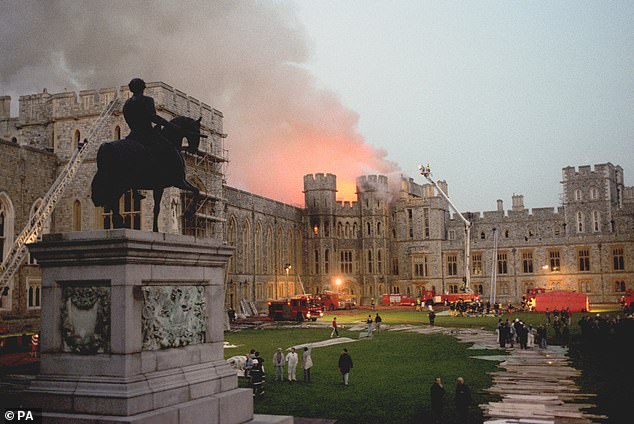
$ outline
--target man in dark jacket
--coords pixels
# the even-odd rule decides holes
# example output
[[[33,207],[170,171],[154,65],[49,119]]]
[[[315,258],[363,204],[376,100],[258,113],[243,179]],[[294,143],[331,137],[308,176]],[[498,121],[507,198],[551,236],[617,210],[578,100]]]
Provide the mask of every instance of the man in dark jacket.
[[[430,391],[431,397],[431,403],[433,419],[433,422],[438,424],[442,423],[442,419],[443,399],[445,395],[445,390],[441,382],[441,377],[436,377],[434,382],[431,387]]]
[[[353,363],[351,358],[346,348],[344,348],[342,353],[339,358],[338,366],[343,377],[343,382],[345,386],[348,386],[349,372],[353,367]]]
[[[457,383],[455,393],[455,401],[458,418],[458,423],[468,423],[468,417],[469,407],[472,401],[472,399],[469,387],[464,383],[464,379],[460,376],[457,380]]]

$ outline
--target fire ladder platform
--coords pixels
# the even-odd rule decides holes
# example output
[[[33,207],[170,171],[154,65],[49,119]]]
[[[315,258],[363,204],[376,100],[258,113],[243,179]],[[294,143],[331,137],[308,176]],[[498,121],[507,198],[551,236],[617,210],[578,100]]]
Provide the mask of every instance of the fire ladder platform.
[[[41,235],[43,226],[52,213],[56,205],[63,195],[67,187],[71,183],[84,160],[97,144],[95,138],[115,111],[121,100],[118,92],[114,99],[107,104],[97,120],[90,129],[85,143],[79,149],[75,151],[62,171],[44,197],[41,204],[17,238],[8,254],[0,267],[0,294],[4,291],[28,254],[27,244],[35,242]]]

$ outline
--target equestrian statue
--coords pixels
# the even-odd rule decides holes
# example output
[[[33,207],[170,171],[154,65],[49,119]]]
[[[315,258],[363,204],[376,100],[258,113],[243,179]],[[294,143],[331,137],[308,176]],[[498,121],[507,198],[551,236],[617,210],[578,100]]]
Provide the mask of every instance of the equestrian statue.
[[[99,148],[97,155],[97,172],[92,181],[92,200],[95,206],[102,206],[107,211],[112,211],[112,227],[117,228],[124,228],[124,220],[120,213],[119,200],[124,193],[131,189],[139,196],[138,189],[153,190],[154,210],[153,231],[158,232],[158,218],[163,191],[168,187],[176,187],[196,194],[200,191],[185,179],[185,163],[180,152],[183,138],[187,139],[187,152],[197,153],[201,137],[208,137],[200,133],[200,118],[196,120],[188,117],[180,116],[168,121],[157,114],[153,97],[144,95],[145,83],[141,78],[133,78],[128,85],[133,95],[125,103],[123,109],[124,117],[131,131],[124,140],[103,143]]]

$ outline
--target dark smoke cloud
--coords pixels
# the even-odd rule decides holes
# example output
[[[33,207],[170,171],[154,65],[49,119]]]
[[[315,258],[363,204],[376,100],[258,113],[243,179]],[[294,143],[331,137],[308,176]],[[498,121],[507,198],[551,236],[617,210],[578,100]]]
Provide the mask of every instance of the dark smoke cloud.
[[[308,37],[291,3],[256,1],[133,1],[31,1],[5,0],[0,5],[0,93],[16,96],[40,91],[45,87],[51,92],[108,87],[127,83],[131,77],[140,76],[147,81],[163,81],[223,111],[230,155],[229,183],[277,199],[301,202],[302,174],[314,172],[332,172],[348,182],[363,173],[386,173],[396,169],[395,165],[385,159],[386,154],[366,144],[357,129],[358,115],[343,106],[335,94],[318,88],[314,77],[302,67],[310,57]]]

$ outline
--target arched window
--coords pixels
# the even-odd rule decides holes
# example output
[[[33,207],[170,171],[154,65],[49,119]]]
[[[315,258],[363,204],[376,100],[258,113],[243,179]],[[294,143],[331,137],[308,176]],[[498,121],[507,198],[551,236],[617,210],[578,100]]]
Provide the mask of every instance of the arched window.
[[[372,273],[374,272],[373,259],[373,255],[372,250],[368,250],[367,253],[367,260],[368,258],[367,267],[367,271],[368,273]]]
[[[577,201],[581,201],[582,199],[582,194],[581,190],[577,189],[576,191],[575,189],[575,200]]]
[[[242,258],[243,272],[248,273],[252,272],[251,265],[251,252],[250,248],[251,244],[251,237],[250,224],[248,220],[243,224],[242,233]]]
[[[237,227],[235,217],[232,216],[229,221],[229,224],[227,228],[227,244],[231,246],[235,246],[237,238]],[[229,264],[229,269],[231,273],[236,273],[236,266],[235,253],[231,258]]]
[[[584,216],[582,212],[578,210],[577,215],[577,232],[579,233],[583,233],[584,231]]]
[[[343,231],[342,229],[343,227],[341,222],[338,222],[337,225],[337,237],[340,238],[343,236]]]
[[[350,227],[350,223],[348,222],[346,222],[345,227],[345,238],[350,238],[351,232]]]
[[[382,273],[382,252],[380,248],[377,252],[377,271],[378,273]]]
[[[600,213],[596,210],[592,212],[592,222],[593,220],[592,226],[593,232],[599,232],[600,230]]]
[[[81,203],[80,201],[76,199],[73,203],[73,214],[72,225],[73,231],[81,231],[82,229],[82,218]]]
[[[81,138],[81,133],[79,129],[75,129],[72,141],[72,150],[76,150],[80,144]]]
[[[367,235],[370,236],[371,236],[371,225],[368,221],[367,226]]]
[[[353,225],[352,232],[352,237],[355,238],[357,237],[357,224],[356,221]]]
[[[379,238],[381,235],[381,222],[377,222],[377,234],[376,234]]]
[[[266,238],[266,242],[265,244],[266,250],[265,273],[269,273],[269,274],[273,273],[275,260],[273,233],[272,227],[270,225],[267,227]]]
[[[121,129],[119,125],[116,125],[114,129],[113,134],[114,140],[121,140]]]
[[[482,240],[486,239],[486,236],[484,232],[481,232],[480,237]]]
[[[0,251],[2,261],[5,258],[12,246],[14,234],[14,212],[13,205],[9,197],[3,191],[0,195]]]
[[[329,274],[330,272],[330,253],[329,249],[326,249],[324,253],[324,272],[325,274]]]
[[[598,195],[598,189],[595,187],[593,187],[590,192],[590,196],[591,200],[597,200],[599,196]]]
[[[255,238],[255,270],[256,274],[261,274],[263,270],[263,260],[262,241],[263,243],[262,236],[262,231],[261,224],[259,221],[256,225]]]

